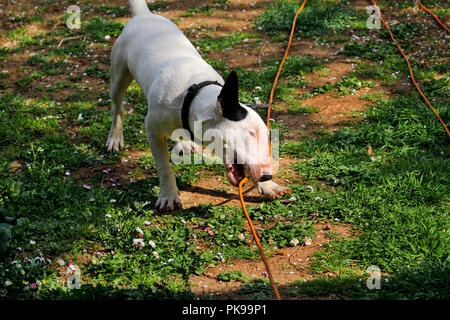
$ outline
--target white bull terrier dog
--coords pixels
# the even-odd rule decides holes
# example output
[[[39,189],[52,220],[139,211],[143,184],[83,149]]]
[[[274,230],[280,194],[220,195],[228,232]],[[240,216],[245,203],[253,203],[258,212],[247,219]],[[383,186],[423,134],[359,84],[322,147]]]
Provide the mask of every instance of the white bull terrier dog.
[[[122,104],[124,93],[134,78],[146,97],[148,108],[145,124],[148,141],[155,161],[160,183],[160,195],[156,204],[156,210],[171,211],[182,207],[174,174],[170,165],[167,140],[174,130],[184,127],[196,141],[209,129],[213,129],[220,133],[224,140],[222,154],[229,182],[236,186],[247,173],[260,193],[270,200],[289,192],[288,188],[280,186],[271,180],[273,174],[269,149],[269,130],[257,112],[238,101],[238,80],[236,72],[231,72],[226,81],[204,60],[183,33],[168,19],[150,12],[145,0],[129,0],[132,17],[112,47],[110,73],[111,77],[110,94],[112,101],[112,124],[106,145],[108,152],[117,151],[124,148],[123,131],[123,120],[124,110]],[[196,123],[201,123],[201,129],[193,134],[191,129]],[[258,146],[258,152],[250,152],[246,146]],[[241,137],[245,143],[235,143],[236,136]]]

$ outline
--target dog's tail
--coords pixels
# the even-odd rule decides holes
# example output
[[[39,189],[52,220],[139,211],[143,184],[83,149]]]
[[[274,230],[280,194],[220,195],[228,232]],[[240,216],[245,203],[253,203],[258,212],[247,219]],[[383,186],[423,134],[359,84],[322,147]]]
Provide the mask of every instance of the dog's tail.
[[[146,14],[150,14],[150,11],[147,5],[146,0],[129,0],[130,7],[131,11],[133,17],[139,15]]]

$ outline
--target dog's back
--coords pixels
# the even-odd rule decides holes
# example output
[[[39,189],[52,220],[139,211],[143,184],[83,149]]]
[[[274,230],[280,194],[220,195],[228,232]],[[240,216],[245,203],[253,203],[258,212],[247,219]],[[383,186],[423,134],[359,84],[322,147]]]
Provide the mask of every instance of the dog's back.
[[[137,81],[147,98],[151,95],[153,100],[164,99],[162,103],[170,107],[173,101],[171,100],[186,90],[192,81],[192,77],[205,72],[205,80],[220,80],[220,76],[204,61],[191,43],[175,24],[167,18],[151,13],[144,0],[129,0],[133,17],[125,27],[113,46],[112,59],[118,58],[127,64],[129,70],[133,77]]]

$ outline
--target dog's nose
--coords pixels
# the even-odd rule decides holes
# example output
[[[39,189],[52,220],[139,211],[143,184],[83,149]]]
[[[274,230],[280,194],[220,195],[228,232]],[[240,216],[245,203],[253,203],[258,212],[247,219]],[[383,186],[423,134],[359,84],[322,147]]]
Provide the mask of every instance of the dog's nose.
[[[272,179],[272,175],[268,174],[264,174],[264,176],[263,174],[259,180],[261,182],[267,181]]]

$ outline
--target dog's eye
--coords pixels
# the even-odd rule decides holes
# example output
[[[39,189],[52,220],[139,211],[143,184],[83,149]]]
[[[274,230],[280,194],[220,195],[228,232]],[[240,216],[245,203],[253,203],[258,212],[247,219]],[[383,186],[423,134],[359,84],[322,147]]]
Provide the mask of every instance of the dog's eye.
[[[249,131],[249,134],[253,137],[255,137],[255,132],[253,131]]]

